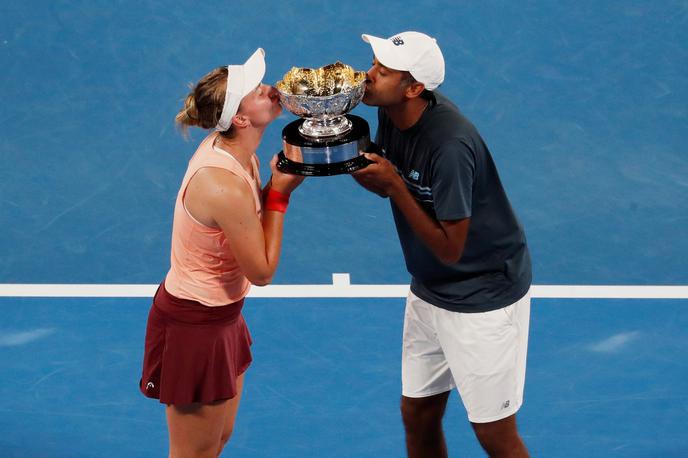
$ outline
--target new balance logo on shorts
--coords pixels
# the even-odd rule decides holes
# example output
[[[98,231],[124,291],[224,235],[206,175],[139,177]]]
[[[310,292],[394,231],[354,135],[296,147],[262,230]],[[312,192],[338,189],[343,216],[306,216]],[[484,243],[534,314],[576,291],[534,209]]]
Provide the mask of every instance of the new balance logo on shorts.
[[[393,37],[392,40],[393,44],[397,46],[403,45],[404,43],[403,39],[401,37],[397,36],[398,37]]]
[[[150,382],[148,382],[146,386],[147,391],[149,389],[153,389],[155,387],[154,383]]]

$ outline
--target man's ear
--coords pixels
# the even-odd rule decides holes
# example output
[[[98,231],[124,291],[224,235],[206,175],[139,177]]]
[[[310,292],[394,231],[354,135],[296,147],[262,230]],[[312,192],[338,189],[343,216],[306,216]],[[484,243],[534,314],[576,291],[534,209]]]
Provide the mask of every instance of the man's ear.
[[[404,95],[408,98],[414,98],[420,96],[423,92],[425,88],[424,84],[419,82],[415,82],[408,85],[404,90]]]
[[[244,115],[240,115],[236,114],[232,119],[232,124],[237,126],[238,127],[243,128],[247,127],[251,125],[250,120]]]

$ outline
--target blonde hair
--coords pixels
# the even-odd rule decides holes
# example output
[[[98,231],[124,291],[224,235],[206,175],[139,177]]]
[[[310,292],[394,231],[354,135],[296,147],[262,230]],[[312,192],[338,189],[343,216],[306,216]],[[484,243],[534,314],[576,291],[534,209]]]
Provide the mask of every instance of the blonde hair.
[[[224,104],[228,75],[227,67],[218,67],[207,74],[194,86],[190,84],[191,91],[185,99],[183,108],[178,113],[175,117],[175,123],[182,132],[185,137],[188,137],[188,128],[194,126],[206,129],[212,129],[216,127],[221,116]],[[230,138],[233,133],[233,129],[231,126],[230,129],[220,134]]]

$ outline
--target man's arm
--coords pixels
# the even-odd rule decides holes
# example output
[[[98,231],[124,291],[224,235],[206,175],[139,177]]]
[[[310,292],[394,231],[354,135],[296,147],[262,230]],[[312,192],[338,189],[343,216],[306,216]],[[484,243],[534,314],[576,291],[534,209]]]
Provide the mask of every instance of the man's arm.
[[[411,194],[403,181],[389,161],[376,154],[365,153],[363,154],[374,163],[352,174],[357,182],[367,189],[384,197],[390,197],[402,213],[415,233],[441,262],[448,264],[455,264],[461,258],[467,237],[470,222],[470,218],[447,221],[438,221],[427,214]]]

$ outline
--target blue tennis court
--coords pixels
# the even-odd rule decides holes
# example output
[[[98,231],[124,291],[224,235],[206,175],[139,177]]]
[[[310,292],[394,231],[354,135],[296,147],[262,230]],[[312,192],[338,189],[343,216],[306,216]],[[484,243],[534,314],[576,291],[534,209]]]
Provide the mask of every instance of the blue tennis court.
[[[388,36],[403,30],[420,30],[436,37],[447,61],[447,78],[441,89],[473,121],[490,147],[507,193],[526,230],[533,260],[534,282],[525,403],[519,414],[520,431],[534,457],[688,457],[688,435],[684,427],[688,404],[688,190],[688,5],[685,1],[513,2],[482,1],[360,2],[48,2],[33,0],[0,5],[0,52],[2,109],[0,118],[0,311],[0,457],[131,457],[166,456],[167,434],[163,407],[138,392],[146,317],[155,286],[167,272],[173,203],[188,160],[203,134],[196,130],[186,142],[172,123],[190,84],[214,67],[244,60],[258,45],[266,50],[266,82],[273,84],[293,66],[317,67],[339,60],[365,71],[373,58],[360,33]],[[309,178],[294,194],[286,220],[285,244],[274,286],[255,290],[243,310],[255,343],[235,430],[223,456],[239,457],[404,457],[403,428],[399,412],[401,338],[405,287],[409,282],[388,202],[360,188],[350,177]],[[444,423],[450,456],[483,457],[457,394],[452,394]],[[280,131],[294,117],[286,111],[266,132],[259,154],[266,180],[269,160],[281,147]],[[375,110],[360,105],[353,111],[376,127]]]

